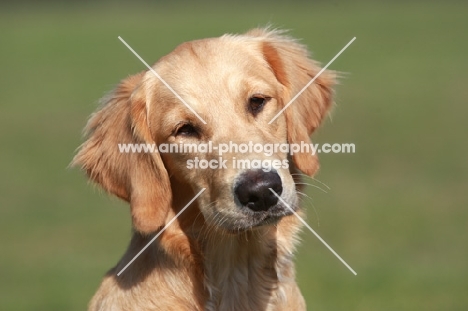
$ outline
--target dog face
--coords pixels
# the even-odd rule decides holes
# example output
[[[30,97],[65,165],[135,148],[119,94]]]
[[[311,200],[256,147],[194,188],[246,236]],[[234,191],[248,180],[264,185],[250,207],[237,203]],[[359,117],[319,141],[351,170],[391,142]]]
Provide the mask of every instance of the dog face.
[[[110,192],[130,202],[134,226],[139,232],[150,233],[160,228],[172,204],[173,190],[171,186],[172,178],[191,188],[194,194],[206,189],[197,201],[207,225],[234,233],[277,222],[292,211],[284,205],[297,209],[296,189],[291,172],[298,169],[311,177],[319,167],[316,157],[309,153],[296,153],[290,158],[286,152],[277,151],[270,154],[258,152],[244,152],[232,147],[220,157],[219,150],[210,152],[182,152],[121,154],[117,145],[125,143],[167,145],[210,144],[218,149],[222,145],[265,145],[310,143],[309,136],[319,125],[332,101],[333,72],[323,72],[274,122],[268,124],[277,114],[321,69],[309,58],[305,48],[292,39],[274,31],[257,29],[240,36],[227,36],[184,43],[152,67],[165,80],[167,86],[150,71],[125,79],[105,101],[104,106],[90,120],[88,126],[88,139],[75,158],[74,163],[81,165],[93,179]],[[213,167],[195,168],[194,161],[210,163]],[[261,163],[261,167],[253,168],[246,164]],[[193,110],[182,103],[181,97]]]

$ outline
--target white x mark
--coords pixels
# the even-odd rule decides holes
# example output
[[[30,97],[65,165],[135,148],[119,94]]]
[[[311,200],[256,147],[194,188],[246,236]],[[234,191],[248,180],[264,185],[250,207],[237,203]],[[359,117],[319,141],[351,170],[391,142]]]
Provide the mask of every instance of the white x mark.
[[[355,36],[354,38],[349,41],[346,45],[318,72],[318,74],[313,77],[288,103],[270,120],[268,124],[270,124],[275,120],[304,92],[321,74],[339,57],[351,44],[356,38]]]
[[[355,275],[357,275],[357,274],[340,256],[322,239],[305,221],[287,204],[275,191],[270,188],[269,189],[286,207],[291,210],[296,217],[317,237],[340,261]]]
[[[191,201],[186,204],[186,206],[181,209],[156,235],[147,243],[139,253],[135,255],[131,261],[122,269],[120,271],[116,276],[120,276],[137,258],[158,238],[183,212],[206,190],[206,188],[202,188],[202,189]]]
[[[138,55],[125,41],[125,40],[118,36],[119,40],[140,60],[164,85],[184,104],[187,108],[197,116],[199,120],[205,124],[208,124],[199,115],[182,97],[178,95],[172,87],[150,66],[143,60],[143,58]]]

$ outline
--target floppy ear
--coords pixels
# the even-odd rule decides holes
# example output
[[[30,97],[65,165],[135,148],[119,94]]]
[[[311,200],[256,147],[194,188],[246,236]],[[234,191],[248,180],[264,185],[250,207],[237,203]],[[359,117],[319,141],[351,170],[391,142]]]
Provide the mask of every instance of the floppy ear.
[[[86,171],[90,179],[99,184],[107,191],[130,203],[133,225],[136,230],[144,234],[148,234],[163,226],[171,205],[172,197],[168,174],[158,153],[125,153],[119,151],[119,144],[154,144],[148,125],[146,117],[146,96],[144,72],[123,80],[109,96],[103,99],[103,106],[91,116],[85,129],[87,138],[72,161],[72,166],[79,166]]]
[[[270,31],[263,29],[255,29],[247,34],[262,37],[262,50],[264,57],[278,80],[284,86],[283,99],[283,105],[287,105],[291,99],[299,93],[318,73],[321,69],[318,63],[309,58],[309,54],[306,48],[295,40],[283,35],[278,31]],[[311,143],[310,136],[320,124],[333,102],[332,98],[336,75],[331,71],[324,71],[298,98],[294,100],[284,112],[286,120],[288,143],[292,144]],[[319,167],[317,156],[310,153],[294,153],[293,159],[295,166],[304,173],[312,177]]]

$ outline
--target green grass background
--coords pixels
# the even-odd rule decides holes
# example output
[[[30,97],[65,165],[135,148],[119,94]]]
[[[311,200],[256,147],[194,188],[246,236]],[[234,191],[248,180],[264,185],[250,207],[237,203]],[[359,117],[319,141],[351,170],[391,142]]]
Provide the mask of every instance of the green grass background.
[[[121,79],[145,68],[116,38],[121,35],[150,64],[184,41],[246,30],[267,23],[287,29],[311,48],[315,59],[327,63],[354,35],[358,38],[330,68],[347,72],[337,90],[337,107],[315,138],[316,142],[354,142],[358,151],[352,155],[321,155],[322,168],[316,178],[332,188],[326,194],[315,188],[307,190],[312,200],[305,200],[309,223],[359,273],[355,277],[305,229],[297,257],[298,280],[310,310],[468,310],[468,140],[468,61],[468,4],[464,2],[361,1],[352,3],[335,1],[309,2],[216,4],[210,3],[164,5],[148,3],[100,2],[65,3],[56,1],[47,5],[32,3],[0,3],[0,310],[84,310],[105,271],[118,261],[130,238],[129,212],[126,205],[95,190],[78,170],[66,169],[81,140],[81,130],[100,97]]]

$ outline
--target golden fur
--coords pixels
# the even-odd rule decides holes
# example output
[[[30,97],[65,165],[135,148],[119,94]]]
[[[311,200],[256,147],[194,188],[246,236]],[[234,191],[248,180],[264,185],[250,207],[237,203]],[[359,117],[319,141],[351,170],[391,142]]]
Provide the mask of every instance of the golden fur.
[[[333,72],[326,71],[288,108],[269,126],[270,119],[320,71],[318,64],[310,59],[304,46],[281,32],[264,29],[254,29],[242,35],[230,35],[184,43],[158,61],[152,68],[208,123],[203,123],[191,112],[149,71],[126,78],[103,101],[103,105],[90,119],[86,129],[87,138],[72,163],[82,167],[93,181],[130,204],[134,231],[129,247],[117,265],[108,272],[89,306],[89,310],[305,310],[305,302],[295,281],[293,254],[300,224],[290,212],[271,224],[248,221],[234,201],[232,187],[240,171],[232,168],[221,170],[188,170],[186,164],[189,155],[160,153],[119,153],[118,143],[174,143],[212,140],[214,144],[229,141],[263,143],[291,143],[310,142],[309,136],[318,127],[332,102]],[[299,153],[290,158],[290,169],[279,169],[283,190],[281,198],[294,208],[298,209],[295,179],[291,173],[300,171],[312,177],[318,168],[317,158],[309,153]],[[119,276],[117,274],[177,212],[181,210],[203,187],[207,189],[158,239]],[[246,104],[252,94],[266,94],[270,99],[258,115],[249,114]],[[200,129],[196,137],[173,134],[181,123]],[[226,154],[229,158],[252,159],[252,154]],[[289,158],[284,154],[275,154],[270,158],[284,160]],[[218,155],[197,154],[198,158],[209,159]]]

